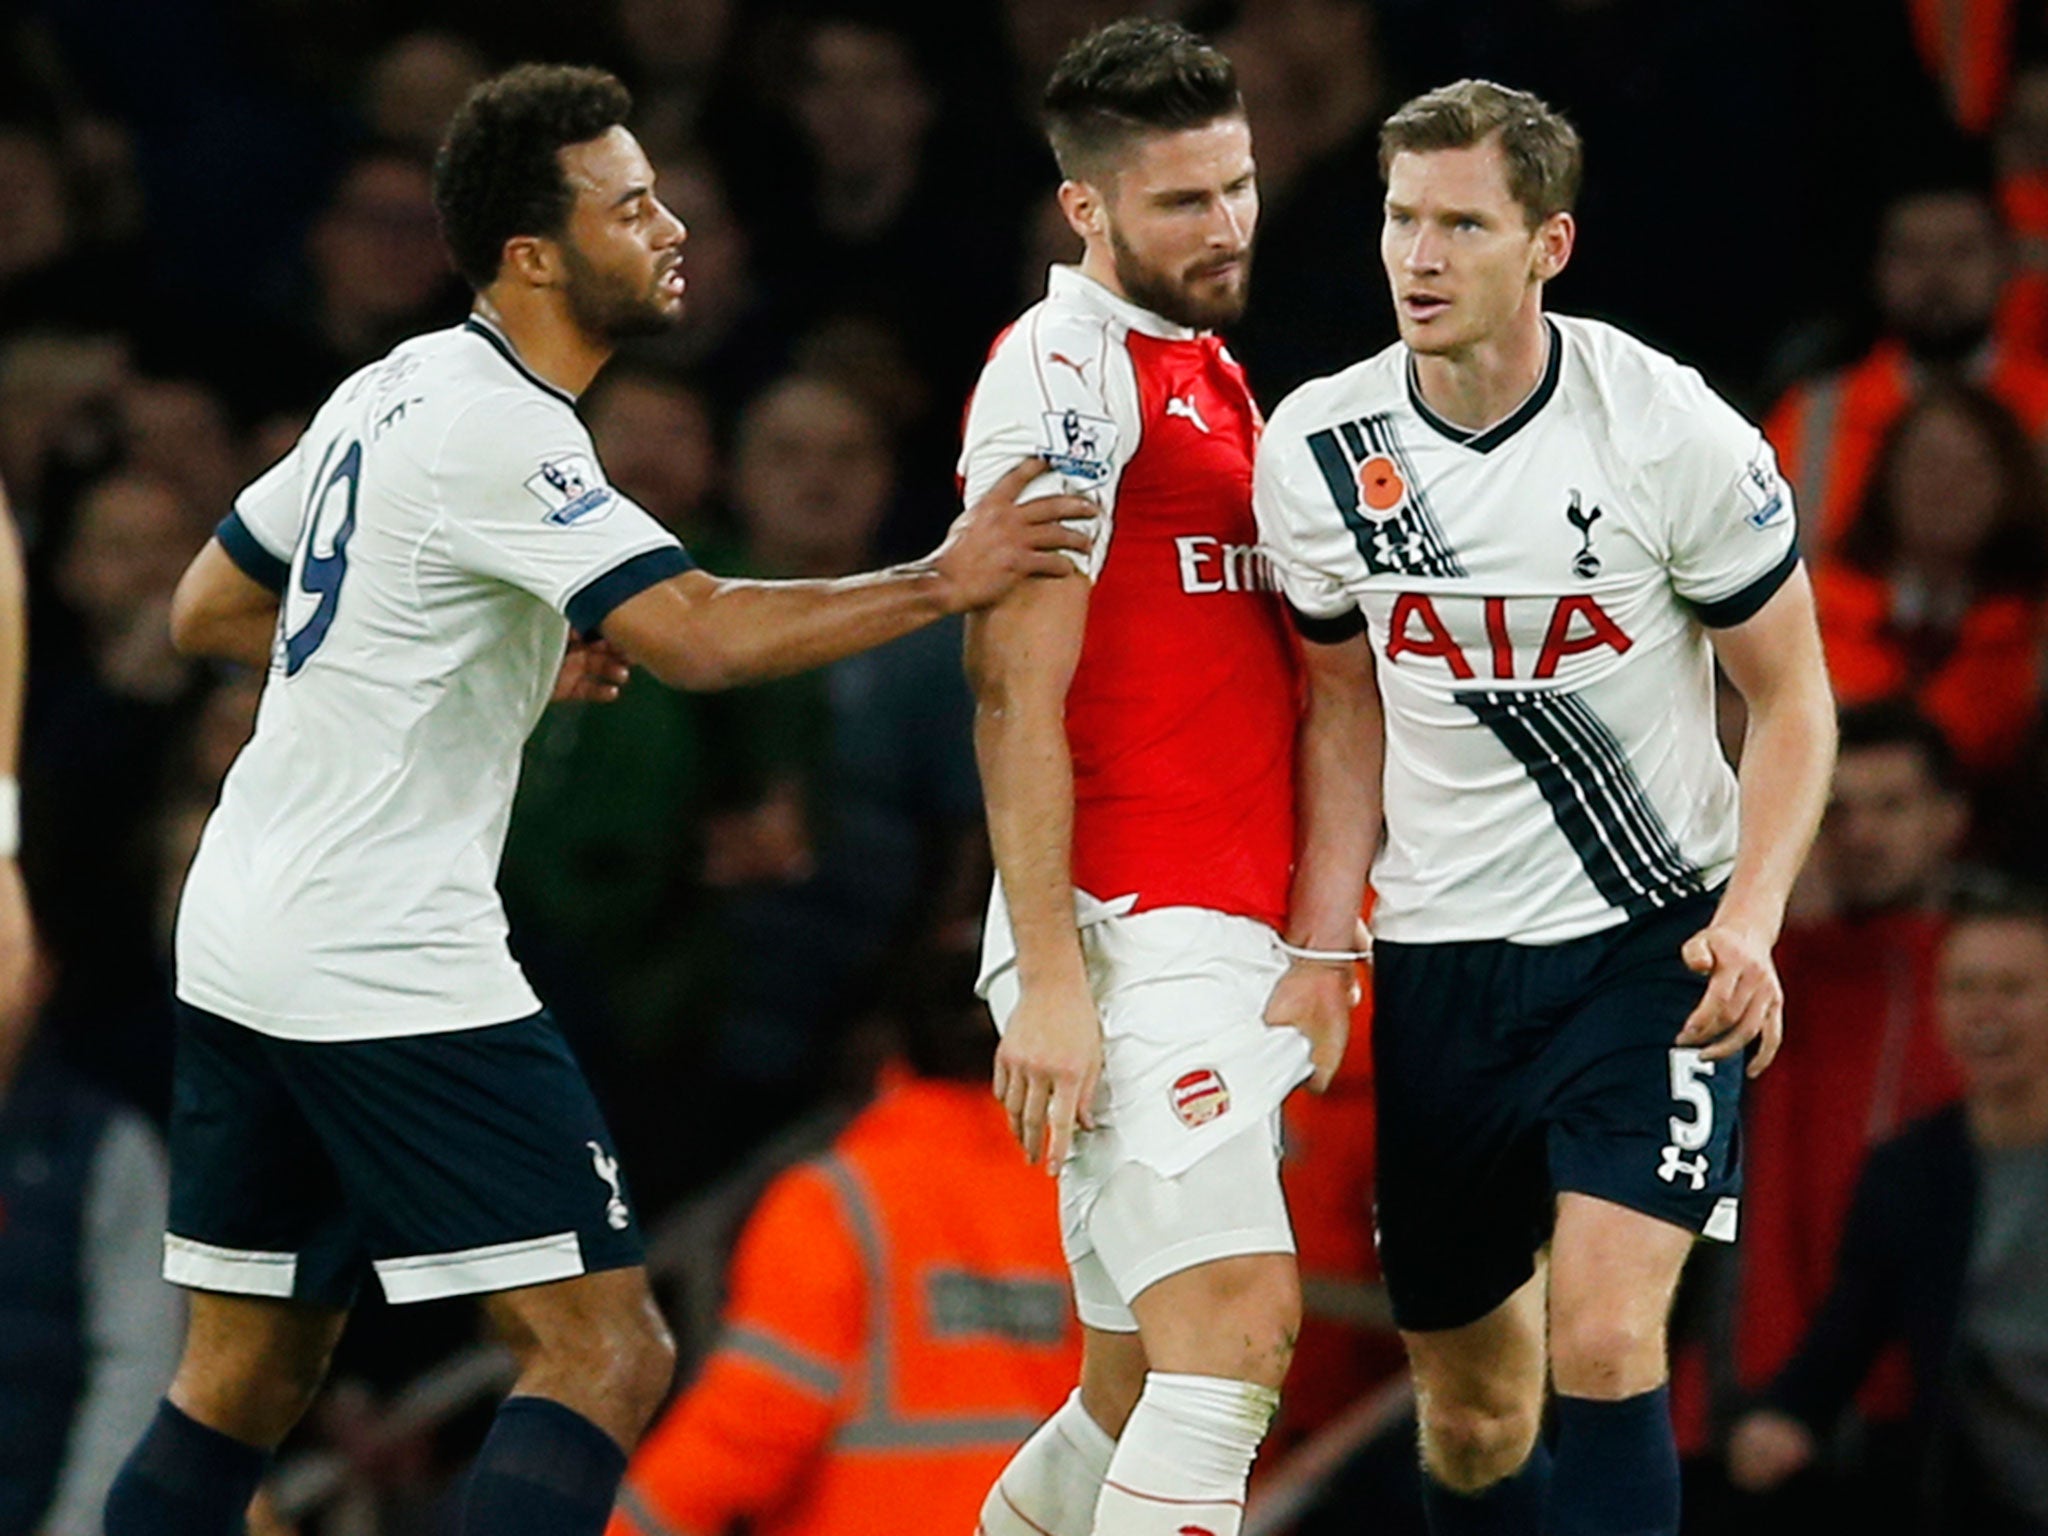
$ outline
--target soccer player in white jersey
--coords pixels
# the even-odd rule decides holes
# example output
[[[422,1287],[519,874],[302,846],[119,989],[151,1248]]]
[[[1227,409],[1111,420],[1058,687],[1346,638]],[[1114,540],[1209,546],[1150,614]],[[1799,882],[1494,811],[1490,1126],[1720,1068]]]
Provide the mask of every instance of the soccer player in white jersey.
[[[573,403],[623,337],[669,325],[681,312],[683,227],[659,200],[619,82],[597,70],[526,65],[478,88],[456,116],[436,164],[436,200],[456,263],[478,292],[465,325],[411,340],[342,384],[285,459],[247,488],[179,586],[172,625],[182,648],[269,667],[254,737],[229,773],[185,887],[177,933],[178,1046],[166,1276],[191,1289],[190,1328],[176,1383],[109,1496],[108,1536],[223,1536],[236,1531],[267,1458],[312,1396],[361,1280],[374,1275],[391,1302],[483,1293],[522,1370],[474,1466],[461,1528],[474,1536],[595,1536],[605,1526],[625,1456],[667,1390],[674,1356],[647,1292],[634,1213],[602,1118],[574,1062],[510,955],[495,880],[524,740],[563,672],[568,692],[607,696],[631,659],[677,686],[717,686],[819,665],[1000,597],[1026,575],[1063,576],[1087,537],[1055,521],[1090,511],[1076,499],[1017,508],[1014,496],[1044,465],[1020,465],[925,560],[841,581],[729,582],[696,569],[672,536],[607,483]]]
[[[1667,1402],[1666,1318],[1682,1264],[1697,1236],[1732,1239],[1737,1221],[1739,1084],[1767,1065],[1780,1037],[1781,993],[1769,954],[1824,801],[1833,750],[1832,710],[1789,494],[1762,435],[1685,367],[1606,324],[1544,315],[1543,291],[1571,256],[1581,147],[1571,126],[1532,95],[1468,80],[1410,101],[1382,129],[1383,254],[1402,339],[1382,354],[1297,390],[1273,413],[1257,463],[1255,507],[1308,652],[1301,844],[1290,923],[1308,946],[1345,947],[1368,864],[1374,889],[1380,1256],[1417,1382],[1431,1528],[1443,1533],[1676,1533],[1680,1491]],[[1738,782],[1716,747],[1714,662],[1749,706]],[[1554,1443],[1537,1444],[1547,1381]]]

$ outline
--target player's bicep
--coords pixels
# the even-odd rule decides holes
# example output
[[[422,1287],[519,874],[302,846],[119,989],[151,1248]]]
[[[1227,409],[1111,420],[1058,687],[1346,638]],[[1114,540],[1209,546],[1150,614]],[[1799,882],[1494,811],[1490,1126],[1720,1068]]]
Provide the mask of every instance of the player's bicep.
[[[1802,688],[1825,687],[1825,666],[1811,583],[1803,564],[1796,567],[1755,613],[1738,623],[1712,631],[1712,645],[1723,672],[1752,708],[1766,708],[1773,701]]]
[[[1305,636],[1306,643],[1301,647],[1304,676],[1311,710],[1330,711],[1356,720],[1361,729],[1379,730],[1381,721],[1381,703],[1377,683],[1375,655],[1361,621],[1360,628],[1346,636],[1317,640]]]
[[[967,675],[981,711],[1061,709],[1080,658],[1091,591],[1090,583],[1068,580],[1023,582],[993,607],[967,615],[965,653]]]
[[[218,637],[252,624],[267,625],[274,622],[284,575],[279,574],[276,588],[252,575],[218,535],[203,547],[182,576],[173,595],[170,618],[171,639],[178,650],[187,655],[216,655]]]
[[[645,668],[670,687],[699,689],[719,686],[725,672],[718,644],[722,626],[711,617],[718,598],[730,585],[694,567],[641,588],[597,617],[591,629],[576,626],[585,633],[600,633],[634,664]]]

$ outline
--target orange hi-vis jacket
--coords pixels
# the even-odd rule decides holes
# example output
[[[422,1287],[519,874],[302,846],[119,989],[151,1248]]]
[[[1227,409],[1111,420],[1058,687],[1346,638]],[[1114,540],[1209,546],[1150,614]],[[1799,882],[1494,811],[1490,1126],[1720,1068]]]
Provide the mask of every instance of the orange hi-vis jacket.
[[[1802,537],[1810,558],[1833,551],[1858,514],[1886,436],[1922,388],[1915,367],[1901,342],[1886,339],[1850,367],[1793,385],[1765,419],[1765,432],[1797,494]],[[1972,380],[2002,402],[2037,441],[2048,432],[2048,363],[1996,338],[1970,369]]]
[[[1984,134],[1994,127],[2012,76],[2017,15],[2015,0],[1908,0],[1913,36],[1924,66],[1940,85],[1951,115],[1958,126],[1973,134]]]
[[[744,1230],[732,1266],[724,1332],[702,1370],[633,1457],[607,1536],[721,1536],[743,1521],[753,1536],[892,1536],[903,1531],[972,1532],[982,1501],[1016,1447],[1065,1400],[1079,1374],[1079,1338],[1060,1241],[1054,1180],[1026,1164],[986,1086],[909,1078],[886,1087],[823,1157],[785,1172],[769,1189]]]

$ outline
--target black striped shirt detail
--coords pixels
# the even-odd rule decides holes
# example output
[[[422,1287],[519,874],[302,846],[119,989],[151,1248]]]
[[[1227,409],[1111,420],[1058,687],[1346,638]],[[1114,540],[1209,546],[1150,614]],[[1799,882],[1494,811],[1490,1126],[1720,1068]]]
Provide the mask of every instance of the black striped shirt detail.
[[[1429,506],[1418,475],[1394,433],[1389,416],[1381,413],[1311,433],[1306,441],[1341,517],[1371,573],[1463,578],[1467,575]],[[1390,516],[1370,518],[1361,509],[1358,475],[1363,466],[1377,452],[1392,459],[1408,490],[1404,501]]]
[[[1537,690],[1533,691],[1465,691],[1456,695],[1522,764],[1549,805],[1557,823],[1603,899],[1634,917],[1705,892],[1700,868],[1688,861],[1654,807],[1614,735],[1577,694]]]

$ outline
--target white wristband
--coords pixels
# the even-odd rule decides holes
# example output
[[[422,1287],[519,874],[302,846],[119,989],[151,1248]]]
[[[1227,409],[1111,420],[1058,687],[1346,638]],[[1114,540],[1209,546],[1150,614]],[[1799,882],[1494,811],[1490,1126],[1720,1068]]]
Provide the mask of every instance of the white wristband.
[[[19,793],[17,780],[12,777],[0,777],[0,858],[12,858],[17,855],[19,846]]]
[[[1372,957],[1371,950],[1326,950],[1295,946],[1283,940],[1278,940],[1278,946],[1283,953],[1291,958],[1315,962],[1334,963],[1369,962]]]

